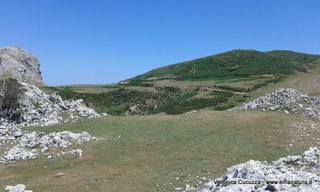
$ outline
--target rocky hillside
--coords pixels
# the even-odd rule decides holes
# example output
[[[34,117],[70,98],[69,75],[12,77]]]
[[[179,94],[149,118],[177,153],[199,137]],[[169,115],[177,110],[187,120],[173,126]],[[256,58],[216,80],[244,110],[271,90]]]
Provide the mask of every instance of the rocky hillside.
[[[35,57],[19,48],[13,47],[0,49],[0,147],[0,162],[4,163],[37,158],[41,154],[45,155],[49,158],[58,155],[68,153],[82,155],[82,150],[72,148],[73,144],[77,144],[89,141],[95,138],[86,132],[80,133],[74,133],[67,131],[55,132],[47,134],[40,132],[29,132],[23,129],[28,126],[47,126],[57,124],[61,122],[75,121],[79,117],[91,118],[100,116],[93,109],[86,107],[82,100],[64,100],[59,96],[54,93],[47,94],[39,89],[36,85],[43,85],[39,62]],[[59,153],[55,152],[55,149],[59,149]]]
[[[7,47],[5,48],[0,48],[0,78],[6,78],[11,77],[16,79],[22,82],[25,82],[38,85],[42,85],[43,83],[40,70],[40,65],[38,59],[34,56],[29,53],[28,53],[22,49],[15,47]]]

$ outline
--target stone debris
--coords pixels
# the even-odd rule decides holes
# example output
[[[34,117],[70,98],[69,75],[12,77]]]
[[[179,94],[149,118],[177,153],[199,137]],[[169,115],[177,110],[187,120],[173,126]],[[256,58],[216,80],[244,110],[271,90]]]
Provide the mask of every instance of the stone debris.
[[[242,191],[259,192],[272,192],[276,191],[295,192],[312,192],[319,191],[320,187],[320,150],[315,147],[313,147],[304,152],[301,156],[288,156],[272,162],[270,163],[251,160],[245,163],[233,166],[227,169],[223,176],[207,183],[204,186],[197,190],[193,190],[189,189],[184,191],[211,192],[238,192]]]
[[[293,113],[316,118],[320,118],[320,97],[309,96],[291,88],[279,88],[274,92],[258,98],[250,102],[244,104],[238,107],[234,108],[230,110],[239,110],[243,111],[250,110],[277,111],[287,113]]]
[[[5,187],[5,191],[8,192],[33,192],[30,190],[26,190],[26,189],[25,185],[21,184],[17,184],[19,185],[13,186],[8,185]]]
[[[47,134],[42,132],[27,132],[22,129],[27,126],[47,126],[56,124],[62,122],[74,121],[74,120],[82,117],[87,118],[93,118],[101,116],[92,109],[86,107],[82,100],[75,100],[68,101],[63,99],[54,93],[50,94],[45,93],[35,86],[25,83],[20,82],[15,79],[8,79],[0,81],[0,162],[14,162],[17,160],[28,160],[37,158],[41,154],[47,155],[49,159],[66,151],[72,154],[82,156],[82,149],[69,149],[73,145],[80,144],[95,139],[91,135],[86,132],[80,133],[75,133],[68,131],[55,132]],[[61,151],[54,152],[55,148]]]
[[[25,148],[18,146],[14,146],[14,147],[10,149],[4,157],[4,159],[8,161],[25,160],[35,159],[37,151],[35,149],[29,150]]]
[[[35,159],[41,153],[46,154],[48,159],[49,159],[55,156],[60,156],[60,154],[66,154],[66,150],[70,154],[75,154],[81,157],[83,152],[81,149],[75,149],[68,151],[68,148],[74,144],[79,144],[91,141],[91,140],[96,139],[86,132],[80,133],[75,133],[68,131],[64,131],[60,132],[55,132],[47,134],[41,132],[37,132],[25,133],[18,137],[14,139],[15,146],[8,150],[2,158],[0,155],[0,161],[7,162],[14,162],[17,160],[28,160]],[[64,151],[57,154],[54,150],[56,149]],[[0,141],[0,143],[4,141]]]

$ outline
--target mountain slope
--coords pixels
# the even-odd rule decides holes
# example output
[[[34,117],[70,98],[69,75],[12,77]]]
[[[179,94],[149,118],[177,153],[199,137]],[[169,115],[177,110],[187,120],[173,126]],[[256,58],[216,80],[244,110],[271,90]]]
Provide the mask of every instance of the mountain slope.
[[[188,80],[226,79],[249,77],[255,75],[271,74],[276,75],[286,75],[290,74],[294,71],[299,71],[306,72],[308,68],[320,60],[320,56],[289,51],[279,51],[261,52],[253,50],[234,50],[228,52],[202,58],[190,61],[180,63],[156,69],[128,80],[130,84],[136,84],[139,82],[145,82],[163,79]]]

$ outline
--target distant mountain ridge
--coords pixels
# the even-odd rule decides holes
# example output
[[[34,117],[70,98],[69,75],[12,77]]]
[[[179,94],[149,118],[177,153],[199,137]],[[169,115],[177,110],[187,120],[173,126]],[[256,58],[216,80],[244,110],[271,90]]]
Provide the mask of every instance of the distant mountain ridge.
[[[272,74],[275,75],[286,75],[291,73],[294,71],[300,71],[305,72],[312,66],[320,61],[320,56],[318,55],[295,52],[293,51],[279,50],[264,52],[253,50],[244,50],[238,49],[222,53],[193,60],[167,66],[155,69],[143,74],[127,80],[130,84],[137,84],[140,82],[145,82],[164,79],[187,80],[229,79],[234,78],[248,77],[254,75]]]

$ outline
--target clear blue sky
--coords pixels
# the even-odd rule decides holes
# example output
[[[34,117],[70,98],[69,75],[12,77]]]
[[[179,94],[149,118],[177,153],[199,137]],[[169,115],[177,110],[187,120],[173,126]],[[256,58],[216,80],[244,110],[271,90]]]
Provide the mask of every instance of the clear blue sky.
[[[31,52],[40,59],[44,80],[50,85],[72,84],[79,83],[105,83],[116,82],[142,73],[157,67],[238,48],[253,49],[261,50],[286,49],[312,53],[319,53],[320,39],[320,0],[314,0],[7,0],[1,2],[0,11],[0,47],[15,45]]]

